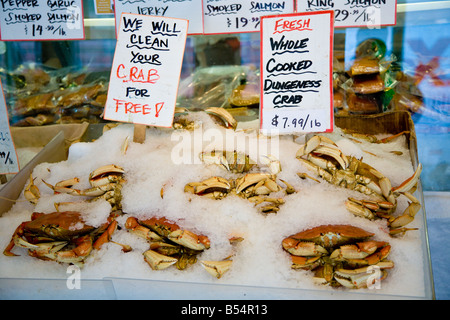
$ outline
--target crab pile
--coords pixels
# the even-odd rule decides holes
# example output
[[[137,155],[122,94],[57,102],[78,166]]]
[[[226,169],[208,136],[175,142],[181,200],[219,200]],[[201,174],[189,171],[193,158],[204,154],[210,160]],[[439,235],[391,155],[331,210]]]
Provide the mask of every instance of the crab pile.
[[[404,227],[413,221],[416,214],[421,208],[420,202],[411,194],[415,191],[422,168],[420,163],[413,175],[397,187],[392,187],[390,180],[380,172],[363,161],[352,156],[346,156],[331,139],[324,136],[316,135],[307,141],[297,152],[297,158],[320,177],[331,184],[360,192],[370,198],[361,200],[349,197],[346,203],[347,209],[355,215],[371,219],[386,219],[391,235],[400,235],[411,229]],[[400,195],[404,195],[411,201],[403,213],[395,216],[397,205],[397,199]]]
[[[354,289],[369,287],[387,278],[387,270],[394,267],[394,262],[386,260],[390,252],[390,246],[388,242],[369,240],[374,234],[357,227],[349,225],[321,225],[289,236],[282,241],[282,246],[291,256],[293,269],[309,270],[314,271],[314,279],[317,283],[337,287],[342,286]]]
[[[275,213],[279,211],[281,205],[286,201],[280,197],[271,197],[270,194],[284,190],[287,195],[295,192],[294,188],[284,180],[278,179],[286,186],[284,187],[277,182],[277,175],[281,170],[281,166],[279,161],[270,156],[266,156],[262,157],[264,163],[268,168],[268,172],[249,172],[257,164],[249,156],[243,153],[234,151],[213,151],[201,153],[200,158],[204,163],[217,165],[229,172],[238,174],[237,178],[228,179],[218,176],[211,177],[199,182],[193,182],[186,184],[184,191],[203,196],[219,200],[230,194],[235,194],[259,206],[259,211],[264,214]]]
[[[59,211],[61,203],[55,203],[56,212],[48,213],[34,212],[31,216],[31,220],[23,222],[17,227],[9,243],[3,253],[8,256],[16,256],[11,250],[16,246],[28,249],[29,255],[40,259],[82,265],[93,249],[99,249],[105,242],[109,242],[112,235],[117,228],[116,218],[121,215],[121,192],[124,170],[116,165],[107,165],[94,170],[89,177],[91,188],[84,190],[75,189],[72,187],[80,181],[77,177],[62,181],[52,185],[44,181],[42,181],[56,193],[66,193],[70,195],[92,197],[92,200],[105,199],[111,204],[111,212],[107,221],[101,227],[94,227],[86,224],[80,212],[74,211]],[[31,203],[36,205],[40,199],[41,195],[39,188],[35,185],[32,175],[24,191],[25,198]]]

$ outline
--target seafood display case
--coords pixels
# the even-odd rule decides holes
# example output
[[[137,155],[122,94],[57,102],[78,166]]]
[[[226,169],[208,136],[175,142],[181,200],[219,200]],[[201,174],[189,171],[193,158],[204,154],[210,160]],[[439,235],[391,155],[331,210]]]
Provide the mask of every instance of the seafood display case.
[[[423,191],[449,191],[449,161],[436,157],[446,153],[450,125],[448,92],[450,1],[397,0],[395,26],[335,28],[333,58],[334,132],[321,135],[310,133],[267,138],[258,136],[260,92],[260,36],[258,32],[187,36],[173,129],[148,127],[142,145],[132,141],[133,126],[106,121],[101,117],[106,100],[116,41],[114,13],[98,14],[94,8],[97,1],[83,1],[85,40],[57,41],[0,41],[0,72],[12,134],[20,160],[21,172],[9,178],[0,191],[0,245],[5,249],[0,260],[0,298],[137,299],[435,299]],[[74,224],[66,230],[49,232],[32,227],[52,215]],[[349,236],[341,243],[303,237],[317,227],[331,239]],[[277,146],[277,158],[266,152],[252,160],[252,149],[261,147],[261,143]],[[98,168],[112,186],[95,185],[94,173]],[[193,143],[199,125],[205,135],[199,146]],[[214,135],[231,139],[223,150]],[[67,212],[84,211],[81,220]],[[75,224],[85,231],[72,233]],[[88,253],[79,253],[90,242]],[[352,177],[338,177],[341,173]]]

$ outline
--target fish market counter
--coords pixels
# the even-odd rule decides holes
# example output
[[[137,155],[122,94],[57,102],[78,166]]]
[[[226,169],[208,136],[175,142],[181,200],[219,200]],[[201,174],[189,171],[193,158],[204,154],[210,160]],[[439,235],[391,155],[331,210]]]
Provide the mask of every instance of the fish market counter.
[[[73,143],[66,154],[64,134],[60,133],[43,148],[0,192],[0,245],[9,255],[0,256],[0,299],[205,299],[209,300],[288,299],[435,299],[432,263],[432,257],[439,256],[433,268],[440,266],[447,255],[433,241],[439,240],[440,219],[448,219],[441,205],[449,206],[447,193],[424,195],[420,181],[412,191],[421,207],[405,227],[411,230],[399,236],[390,236],[396,228],[384,218],[370,220],[350,213],[344,204],[350,198],[362,198],[361,192],[328,183],[324,174],[312,170],[298,158],[304,158],[305,143],[309,143],[310,136],[284,136],[273,139],[279,152],[275,159],[265,154],[262,158],[269,161],[258,161],[246,172],[233,166],[229,157],[219,162],[206,163],[205,155],[198,161],[198,153],[218,156],[217,150],[242,151],[234,142],[245,141],[250,150],[264,139],[250,130],[230,130],[218,125],[209,115],[200,112],[188,116],[187,120],[200,121],[203,135],[220,134],[234,143],[223,145],[220,139],[205,139],[201,149],[192,142],[196,131],[147,128],[145,142],[139,143],[132,142],[133,125],[123,124],[104,132],[96,141]],[[59,181],[78,177],[77,190],[89,190],[88,174],[97,168],[112,164],[123,169],[119,216],[114,216],[117,228],[100,247],[81,260],[71,260],[73,264],[37,259],[29,255],[35,248],[22,233],[12,248],[9,244],[15,229],[23,222],[30,220],[31,212],[79,211],[86,225],[96,227],[108,219],[113,204],[103,199],[91,202],[73,195],[79,191],[55,192]],[[336,130],[326,136],[350,159],[359,158],[388,177],[393,187],[400,186],[420,168],[413,124],[407,112],[371,116],[336,118]],[[340,282],[323,278],[316,272],[317,265],[311,266],[312,271],[299,268],[299,261],[305,257],[286,246],[287,240],[306,230],[325,225],[350,225],[372,235],[374,249],[380,263],[372,266],[389,266],[382,279],[377,278],[360,289],[336,287]],[[142,222],[155,217],[163,217],[187,233],[209,241],[186,265],[178,264],[181,258],[164,260],[157,265],[146,255],[155,244],[137,236],[129,224],[130,216]],[[263,174],[265,189],[258,189],[271,206],[264,206],[239,188],[245,181]],[[375,143],[350,135],[350,131],[367,134],[380,139],[404,132],[387,143]],[[41,191],[33,204],[25,198],[23,192],[31,182]],[[400,194],[397,203],[397,212],[408,212],[410,198]],[[208,196],[195,188],[210,182],[212,176],[215,183],[224,182],[225,186],[216,184]],[[350,272],[370,278],[369,269],[352,268]],[[342,260],[336,260],[334,279],[339,276]],[[224,160],[237,172],[223,169]],[[338,249],[338,254],[355,246],[343,246]],[[173,261],[177,267],[163,265],[167,261]],[[388,255],[377,251],[379,247],[389,251]],[[67,228],[73,231],[81,227],[77,224]],[[56,257],[52,252],[44,257]],[[317,284],[326,281],[333,285]],[[19,199],[13,203],[5,199]],[[352,260],[349,265],[361,263]]]

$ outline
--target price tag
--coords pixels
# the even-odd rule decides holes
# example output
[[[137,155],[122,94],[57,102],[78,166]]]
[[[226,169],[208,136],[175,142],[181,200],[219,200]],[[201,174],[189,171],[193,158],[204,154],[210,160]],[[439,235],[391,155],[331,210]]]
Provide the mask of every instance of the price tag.
[[[283,1],[279,0],[265,1],[231,0],[203,0],[204,24],[204,34],[232,33],[253,32],[260,32],[260,17],[267,15],[294,13],[294,0],[287,0]]]
[[[261,130],[281,133],[308,132],[324,132],[331,131],[333,126],[332,65],[333,35],[333,11],[323,11],[310,13],[301,13],[277,16],[267,16],[262,18],[261,27],[261,90],[260,113]]]
[[[40,40],[79,40],[85,38],[84,31],[84,24],[82,0],[68,0],[64,1],[58,0],[50,0],[46,1],[38,0],[0,0],[0,18],[1,40],[29,40],[33,41]]]
[[[104,113],[104,118],[109,120],[165,127],[171,127],[173,119],[179,82],[188,26],[188,21],[183,19],[151,16],[124,13],[121,17],[120,28],[117,41]]]
[[[188,34],[192,35],[197,34],[203,34],[203,29],[202,0],[115,0],[116,34],[118,30],[120,22],[121,13],[132,13],[146,15],[180,18],[189,20]]]
[[[0,79],[0,87],[1,91],[0,102],[0,174],[4,174],[17,173],[19,170],[19,166],[18,159],[13,140],[11,134],[9,125],[9,121],[5,99],[1,82]]]
[[[297,1],[296,12],[305,12],[329,10],[334,10],[335,14],[335,18],[334,23],[335,27],[364,27],[373,28],[383,26],[396,25],[396,18],[397,0],[311,0],[306,0],[304,1]]]

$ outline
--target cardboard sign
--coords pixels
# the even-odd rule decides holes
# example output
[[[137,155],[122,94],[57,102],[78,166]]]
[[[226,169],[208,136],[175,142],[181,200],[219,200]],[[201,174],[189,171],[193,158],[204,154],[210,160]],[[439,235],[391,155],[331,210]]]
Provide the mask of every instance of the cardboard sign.
[[[171,127],[173,120],[179,82],[188,26],[188,21],[183,19],[149,16],[123,13],[121,17],[121,23],[113,63],[104,115],[105,119],[109,120],[165,127]]]
[[[397,0],[325,0],[306,0],[304,1],[297,1],[296,12],[305,12],[329,10],[334,10],[335,14],[335,19],[334,21],[335,27],[363,27],[374,28],[382,26],[396,25],[396,20]]]
[[[132,13],[146,15],[180,18],[189,20],[188,34],[192,35],[195,34],[203,34],[203,29],[202,0],[121,0],[115,0],[116,33],[118,33],[118,29],[120,24],[120,18],[122,13]]]
[[[312,132],[324,132],[331,131],[333,126],[332,61],[333,39],[334,30],[333,25],[333,11],[323,11],[321,12],[292,14],[288,15],[263,17],[261,24],[261,90],[260,113],[261,130],[275,131],[279,133]]]
[[[85,38],[84,31],[84,21],[82,4],[82,0],[68,0],[64,1],[58,0],[50,0],[46,1],[36,0],[0,0],[0,20],[1,40],[28,40],[32,41],[49,40],[79,40]]]
[[[15,173],[19,172],[19,166],[18,159],[11,133],[9,125],[9,121],[5,99],[2,87],[1,80],[0,81],[0,134],[0,174],[4,174]]]
[[[260,32],[260,17],[267,15],[294,13],[294,0],[249,1],[247,0],[203,0],[204,24],[204,34],[232,33],[253,32]]]

